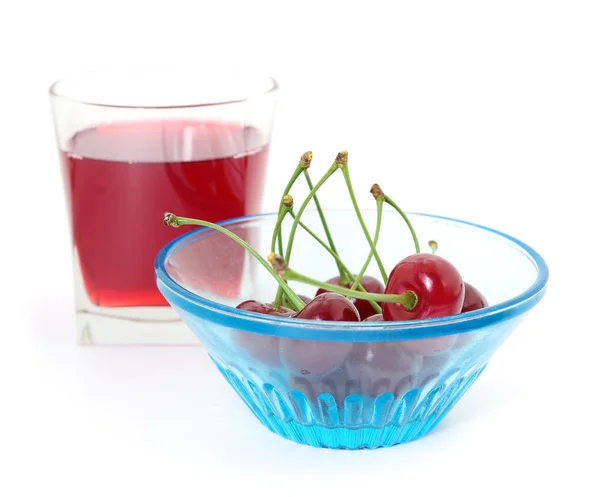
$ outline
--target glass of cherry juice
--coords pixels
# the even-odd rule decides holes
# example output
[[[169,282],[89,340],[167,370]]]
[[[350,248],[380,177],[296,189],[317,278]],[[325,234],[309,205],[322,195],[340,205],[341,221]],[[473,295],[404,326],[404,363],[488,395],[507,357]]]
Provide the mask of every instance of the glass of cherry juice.
[[[156,288],[153,260],[164,245],[190,228],[173,229],[162,225],[163,212],[168,211],[215,222],[261,212],[277,86],[273,79],[234,74],[228,75],[181,69],[175,70],[140,69],[129,72],[98,72],[56,82],[50,89],[53,115],[62,168],[72,239],[78,334],[81,343],[197,343]],[[205,276],[217,294],[233,298],[239,295],[242,276],[239,261],[233,261],[231,257]],[[243,250],[236,250],[234,257],[245,257]]]

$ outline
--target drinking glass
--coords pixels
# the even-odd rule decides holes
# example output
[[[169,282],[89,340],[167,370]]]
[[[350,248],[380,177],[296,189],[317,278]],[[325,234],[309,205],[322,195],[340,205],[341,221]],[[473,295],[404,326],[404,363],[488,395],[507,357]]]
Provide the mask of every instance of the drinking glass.
[[[215,222],[261,212],[278,83],[273,78],[187,69],[142,68],[144,69],[93,72],[58,81],[51,86],[50,95],[71,230],[78,338],[81,343],[198,343],[156,288],[153,264],[158,251],[175,237],[192,228],[173,229],[162,225],[164,211]],[[243,269],[231,256],[211,269],[211,283],[218,294],[234,298],[239,293]],[[233,257],[245,257],[243,250],[236,250]]]

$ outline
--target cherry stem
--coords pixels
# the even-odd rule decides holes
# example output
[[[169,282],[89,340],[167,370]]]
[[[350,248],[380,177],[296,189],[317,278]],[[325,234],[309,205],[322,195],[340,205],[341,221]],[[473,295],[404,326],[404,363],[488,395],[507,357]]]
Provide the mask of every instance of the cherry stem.
[[[310,201],[321,187],[327,180],[331,176],[332,176],[342,163],[347,162],[347,152],[343,151],[343,152],[338,153],[334,162],[323,176],[311,190],[301,205],[297,213],[290,230],[286,251],[284,259],[287,264],[289,262],[291,255],[295,234],[299,225],[300,218]],[[281,286],[277,292],[274,304],[275,308],[278,309],[278,305],[280,305],[283,294],[283,290]]]
[[[402,294],[382,294],[356,291],[343,287],[322,282],[301,274],[289,268],[283,267],[282,269],[277,268],[284,277],[288,280],[307,284],[321,288],[353,298],[377,301],[375,302],[399,303],[407,310],[413,310],[419,300],[417,296],[413,291],[408,290]]]
[[[282,201],[279,207],[277,219],[274,229],[271,244],[271,252],[275,252],[275,245],[278,241],[278,248],[280,253],[283,253],[283,247],[282,222],[289,210],[286,206],[286,197],[289,197],[289,193],[294,184],[301,173],[309,168],[313,155],[311,151],[307,151],[301,156],[298,164],[286,186],[282,197]],[[274,306],[276,310],[279,310],[281,306],[284,292],[281,286],[279,286],[274,301]]]
[[[377,216],[376,227],[373,239],[373,243],[376,248],[379,238],[382,218],[383,204],[383,198],[376,198],[377,212]],[[358,282],[360,282],[370,263],[374,254],[373,250],[371,250],[361,270],[357,276],[350,290],[355,290]]]
[[[341,268],[345,273],[349,279],[349,281],[354,281],[355,285],[358,281],[358,289],[363,292],[366,292],[366,290],[360,282],[359,278],[354,279],[354,277],[350,271],[345,265],[337,253],[333,252],[333,251],[326,242],[325,242],[301,221],[299,221],[299,225],[316,241],[325,248],[336,261]],[[378,313],[381,313],[382,311],[381,307],[374,301],[369,300],[369,302],[374,310]],[[289,213],[294,219],[295,215],[294,212],[291,209]]]
[[[438,249],[438,243],[434,240],[430,240],[428,243],[433,255],[434,253],[434,256]]]
[[[282,202],[280,206],[275,226],[273,232],[271,243],[271,251],[274,252],[276,244],[279,238],[280,243],[282,235],[281,230],[282,223],[284,218],[287,213],[287,209],[285,207]]]
[[[213,223],[206,221],[182,217],[177,216],[171,213],[165,213],[163,221],[166,226],[177,227],[185,225],[195,225],[207,227],[215,230],[225,235],[240,245],[255,257],[260,264],[264,266],[277,281],[279,286],[286,295],[293,308],[297,311],[301,310],[305,307],[304,303],[289,286],[286,282],[272,267],[266,260],[262,257],[245,241],[230,231],[223,227]]]
[[[412,224],[406,215],[403,211],[389,196],[385,195],[384,201],[389,205],[395,209],[402,217],[406,223],[411,233],[414,242],[416,253],[420,253],[420,248],[418,239]]]
[[[283,253],[283,237],[282,239],[281,227],[279,232],[278,239],[278,249],[280,253]]]
[[[355,196],[350,177],[348,165],[346,163],[342,168],[342,170],[349,194],[355,211],[364,234],[367,239],[373,255],[375,258],[385,284],[387,284],[388,279],[385,268],[382,262],[371,237],[365,223],[363,218]]]
[[[285,206],[285,200],[290,191],[300,174],[308,168],[312,160],[312,151],[307,151],[301,156],[298,164],[287,184],[282,195],[282,201],[279,206],[277,219],[272,236],[271,251],[274,252],[277,238],[281,239],[282,236],[281,231],[281,225],[286,213],[284,208]]]
[[[277,221],[277,224],[274,230],[274,236],[277,235],[278,248],[281,254],[283,251],[283,247],[282,224],[285,217],[291,210],[293,207],[293,198],[289,193],[283,196]],[[271,249],[272,253],[275,249],[275,245],[274,240],[272,240]]]
[[[338,252],[336,248],[322,209],[320,203],[316,194],[315,193],[313,199],[323,227],[325,234],[332,252],[337,256]],[[340,262],[339,257],[335,257],[340,277],[340,283],[345,286],[349,281],[345,271]],[[314,187],[308,169],[304,169],[304,174],[307,184],[311,191]]]

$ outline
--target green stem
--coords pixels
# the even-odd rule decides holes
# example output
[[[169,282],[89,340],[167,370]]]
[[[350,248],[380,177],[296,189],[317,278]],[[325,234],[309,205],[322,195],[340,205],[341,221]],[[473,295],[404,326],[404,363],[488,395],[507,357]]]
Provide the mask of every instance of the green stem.
[[[334,253],[338,256],[338,252],[336,248],[322,209],[320,203],[316,194],[315,194],[313,198],[315,205],[323,227],[329,246]],[[338,269],[340,277],[340,284],[344,285],[348,284],[349,281],[341,264],[340,263],[339,258],[336,258],[336,262]],[[310,190],[314,188],[308,169],[304,169],[304,174],[307,184]]]
[[[284,190],[282,197],[282,199],[288,194],[297,179],[307,166],[312,158],[312,152],[306,152],[302,156],[298,165],[294,171]],[[274,252],[277,238],[281,236],[281,224],[285,215],[284,210],[285,205],[282,200],[279,206],[276,224],[273,231],[271,247],[271,251]]]
[[[378,302],[395,303],[401,304],[408,310],[413,310],[419,300],[417,296],[413,291],[408,290],[402,294],[382,294],[356,291],[343,287],[322,282],[301,274],[289,268],[282,271],[285,278],[290,281],[295,281],[311,285],[350,297],[365,300],[373,300]]]
[[[377,217],[375,233],[373,239],[373,243],[376,248],[379,239],[382,217],[383,198],[376,198],[377,212]],[[372,259],[374,252],[371,250],[361,270],[357,276],[353,285],[352,284],[351,290],[355,290],[357,283],[361,280],[369,265]]]
[[[302,228],[321,245],[322,245],[324,249],[328,251],[348,277],[351,281],[355,278],[350,271],[345,265],[337,253],[333,252],[329,245],[319,237],[307,226],[301,221],[298,221],[301,228]],[[377,313],[381,313],[382,311],[381,307],[374,301],[368,301]],[[355,285],[358,281],[358,289],[363,292],[366,292],[366,290],[360,282],[359,278],[353,281]],[[290,210],[290,214],[294,219],[295,214]],[[352,288],[353,291],[356,288]]]
[[[347,164],[342,169],[344,177],[352,202],[355,211],[362,229],[367,239],[372,252],[375,258],[385,284],[387,284],[387,276],[386,271],[367,228],[363,218],[354,193]]]
[[[274,226],[271,242],[271,252],[275,252],[275,248],[278,237],[281,241],[281,226],[284,218],[287,213],[287,210],[283,204],[281,204],[279,209],[275,227]]]
[[[290,212],[293,205],[293,198],[289,195],[285,195],[283,198],[280,214],[278,217],[278,224],[274,233],[277,237],[279,253],[283,253],[283,246],[282,223],[286,215]],[[276,310],[279,310],[285,303],[284,294],[280,286],[278,287],[273,304]],[[275,245],[272,239],[271,253],[275,253]],[[290,201],[289,205],[286,201]]]
[[[230,231],[223,227],[216,224],[205,221],[176,216],[170,213],[165,213],[163,223],[168,226],[177,227],[184,225],[196,225],[211,228],[227,236],[253,255],[257,259],[259,263],[265,267],[278,282],[279,286],[286,295],[288,299],[296,311],[302,310],[305,306],[304,302],[297,296],[282,277],[278,273],[274,271],[270,264],[262,257],[245,241]]]
[[[279,253],[283,254],[283,245],[281,225],[287,212],[284,200],[289,193],[295,182],[302,172],[308,169],[312,160],[312,152],[307,150],[301,157],[298,164],[286,186],[282,198],[282,202],[279,207],[278,214],[272,237],[271,252],[275,252],[275,245],[278,240]],[[283,295],[283,290],[281,286],[279,286],[274,301],[274,307],[278,310],[281,306]]]
[[[402,216],[406,223],[411,233],[414,242],[416,253],[420,253],[420,248],[417,236],[411,222],[401,208],[386,195],[384,201],[393,208]]]
[[[278,237],[278,253],[283,253],[283,239],[281,231],[281,229],[280,229]]]
[[[323,176],[308,194],[298,211],[290,230],[286,251],[284,258],[285,262],[288,263],[290,259],[295,235],[299,224],[300,217],[318,190],[336,170],[340,167],[340,163],[347,159],[347,152],[339,152],[335,161]],[[281,303],[283,295],[283,289],[280,287],[277,292],[277,293],[274,303],[276,310]]]

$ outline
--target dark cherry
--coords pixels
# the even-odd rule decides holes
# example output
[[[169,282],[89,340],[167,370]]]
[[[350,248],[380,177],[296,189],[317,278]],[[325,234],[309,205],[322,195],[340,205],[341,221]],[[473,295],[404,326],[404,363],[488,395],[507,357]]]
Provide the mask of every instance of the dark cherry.
[[[483,295],[482,293],[469,283],[465,282],[465,297],[461,313],[469,312],[484,308],[489,306],[487,299]],[[453,348],[456,349],[462,348],[472,343],[476,337],[476,333],[463,333],[459,335],[458,334],[456,342]]]
[[[273,366],[277,366],[281,364],[279,355],[280,341],[278,337],[271,336],[242,331],[232,330],[232,338],[235,344],[243,349],[253,357],[266,365]],[[262,314],[290,317],[296,312],[283,306],[278,312],[272,304],[268,304],[254,300],[248,300],[239,304],[236,308]]]
[[[404,308],[400,303],[382,303],[383,316],[386,321],[395,321],[434,318],[456,314],[460,312],[463,306],[465,289],[463,280],[457,269],[447,260],[439,256],[432,254],[423,253],[410,255],[398,263],[391,272],[385,290],[385,294],[401,294],[409,290],[415,292],[418,297],[417,305],[410,311]]]
[[[352,349],[352,343],[343,341],[333,342],[317,340],[281,339],[281,359],[290,374],[297,376],[316,376],[332,372],[340,367]],[[301,319],[348,322],[356,322],[361,319],[355,306],[343,296],[333,293],[324,293],[316,297],[303,309],[292,317]]]
[[[383,293],[385,288],[381,282],[375,278],[367,275],[362,278],[361,283],[367,292],[374,293]],[[356,306],[362,320],[376,313],[376,312],[367,300],[351,298],[351,302]],[[339,275],[326,281],[328,283],[340,286],[340,279]],[[324,293],[328,293],[330,291],[319,288],[316,293],[317,296]],[[347,283],[346,287],[349,288],[353,285]]]
[[[488,302],[481,292],[474,287],[470,284],[465,282],[465,291],[464,302],[462,308],[461,313],[469,312],[484,308],[489,306]]]

